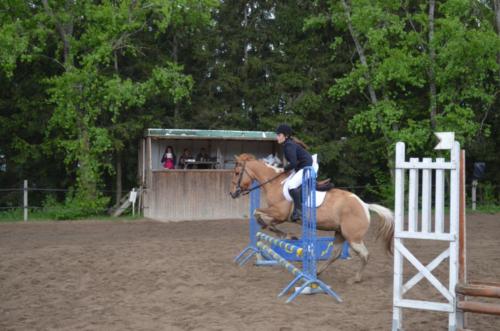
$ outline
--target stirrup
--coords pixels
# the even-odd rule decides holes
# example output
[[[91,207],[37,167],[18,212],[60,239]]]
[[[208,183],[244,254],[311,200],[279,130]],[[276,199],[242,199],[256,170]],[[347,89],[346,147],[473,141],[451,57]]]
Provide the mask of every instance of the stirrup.
[[[291,216],[290,219],[291,217],[291,222],[296,223],[297,223],[297,222],[302,220],[302,216],[301,213],[298,215],[294,215],[294,214],[293,212]]]

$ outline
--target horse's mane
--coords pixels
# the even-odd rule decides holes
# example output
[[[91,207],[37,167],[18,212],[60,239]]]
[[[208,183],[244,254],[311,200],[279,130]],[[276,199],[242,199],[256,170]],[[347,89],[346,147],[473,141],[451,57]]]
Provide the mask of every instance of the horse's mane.
[[[259,161],[253,154],[247,153],[243,153],[240,155],[235,157],[238,162],[253,161],[258,161],[263,164],[267,167],[272,169],[274,172],[278,173],[282,172],[282,168],[276,167],[275,165],[267,163],[266,161],[261,159]]]
[[[238,161],[251,161],[256,160],[256,158],[253,154],[247,153],[243,153],[237,157]]]

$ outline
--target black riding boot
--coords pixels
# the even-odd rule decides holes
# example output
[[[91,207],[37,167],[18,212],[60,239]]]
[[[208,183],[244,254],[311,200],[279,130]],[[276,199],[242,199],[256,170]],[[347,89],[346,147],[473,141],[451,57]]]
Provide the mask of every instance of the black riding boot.
[[[292,198],[294,203],[294,207],[291,218],[292,222],[297,222],[297,221],[302,219],[302,190],[301,185],[300,187],[293,189],[289,190],[289,193]]]

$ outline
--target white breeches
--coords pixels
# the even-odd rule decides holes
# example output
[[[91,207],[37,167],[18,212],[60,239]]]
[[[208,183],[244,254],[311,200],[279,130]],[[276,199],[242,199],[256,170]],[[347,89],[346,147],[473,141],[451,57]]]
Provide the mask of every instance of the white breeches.
[[[286,181],[287,182],[287,186],[289,190],[297,188],[302,185],[303,169],[301,169],[297,172],[292,172]]]
[[[297,188],[302,185],[303,173],[303,169],[301,169],[297,172],[293,171],[285,181],[286,182],[285,184],[288,190],[289,190]],[[319,168],[317,161],[317,154],[313,154],[315,155],[312,155],[313,163],[313,167],[317,175]]]

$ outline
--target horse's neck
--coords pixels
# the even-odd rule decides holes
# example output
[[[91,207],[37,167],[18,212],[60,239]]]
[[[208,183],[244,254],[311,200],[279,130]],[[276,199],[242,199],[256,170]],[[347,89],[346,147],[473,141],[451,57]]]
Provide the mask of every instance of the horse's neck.
[[[262,184],[275,177],[278,176],[278,172],[277,172],[272,168],[267,166],[263,163],[258,161],[254,161],[252,167],[252,171],[257,181]],[[283,197],[281,184],[282,178],[277,178],[261,186],[265,193],[268,203],[272,201],[281,200]]]

